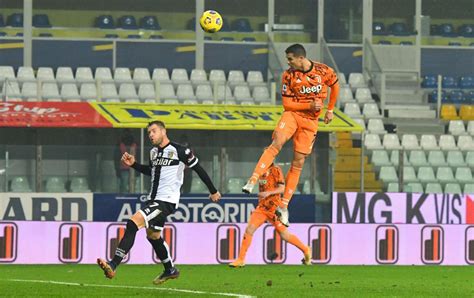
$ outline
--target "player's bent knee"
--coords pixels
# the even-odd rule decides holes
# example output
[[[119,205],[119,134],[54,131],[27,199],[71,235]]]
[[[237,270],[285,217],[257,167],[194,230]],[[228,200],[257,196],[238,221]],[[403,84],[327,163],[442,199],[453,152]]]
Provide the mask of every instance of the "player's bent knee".
[[[161,231],[157,231],[150,229],[148,229],[146,230],[147,234],[147,239],[150,240],[156,240],[161,239]]]
[[[289,234],[288,230],[284,229],[286,230],[280,231],[280,235],[281,237],[284,241],[288,241],[290,237],[290,232]]]
[[[131,218],[130,220],[134,222],[136,225],[138,229],[145,227],[145,219],[141,213],[140,212],[136,212]]]

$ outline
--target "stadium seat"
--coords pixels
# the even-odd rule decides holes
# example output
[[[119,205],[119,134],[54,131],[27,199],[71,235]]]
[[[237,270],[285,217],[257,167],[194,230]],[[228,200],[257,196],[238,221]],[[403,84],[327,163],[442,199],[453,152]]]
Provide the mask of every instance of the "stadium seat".
[[[442,194],[443,192],[441,185],[438,183],[427,183],[425,190],[425,193],[430,194]]]
[[[448,94],[449,101],[453,103],[458,104],[463,103],[465,99],[464,97],[464,93],[462,91],[458,90],[451,90]]]
[[[240,85],[238,86],[236,86],[234,90],[234,96],[236,100],[237,101],[242,104],[255,104],[255,103],[250,93],[248,86]]]
[[[458,137],[457,147],[461,150],[464,151],[474,151],[474,142],[471,136],[467,135],[463,135]]]
[[[35,14],[34,16],[33,14],[32,23],[33,27],[44,28],[48,28],[52,27],[49,20],[48,16],[45,14]]]
[[[201,179],[192,179],[190,192],[194,194],[207,193],[208,193],[208,190],[207,186],[203,183]]]
[[[230,70],[229,73],[228,78],[228,82],[231,86],[232,87],[239,85],[246,85],[246,84],[243,72],[240,70]]]
[[[203,103],[214,103],[214,98],[211,86],[207,84],[201,84],[203,85],[198,85],[196,88],[196,98],[197,100],[202,102]]]
[[[134,84],[128,83],[124,83],[119,85],[119,98],[123,100],[138,99],[139,97],[136,91]]]
[[[23,32],[18,32],[14,35],[17,37],[23,37]]]
[[[452,76],[443,76],[442,81],[442,87],[445,88],[455,88],[457,87],[457,83],[454,77]]]
[[[3,84],[2,91],[3,96],[5,96],[6,100],[9,101],[21,101],[21,94],[18,82],[13,81],[9,81],[9,82]]]
[[[449,167],[438,167],[437,171],[436,172],[436,176],[437,180],[441,183],[448,183],[455,182],[455,180],[453,172],[451,168]]]
[[[464,189],[463,193],[465,194],[469,194],[474,195],[474,185],[473,183],[469,183],[464,185]]]
[[[406,24],[405,23],[397,22],[390,25],[390,31],[393,35],[398,36],[406,36],[410,35],[410,33]]]
[[[414,150],[409,153],[409,162],[412,166],[417,168],[425,166],[429,166],[429,164],[426,158],[425,152],[421,150]]]
[[[171,83],[171,81],[169,73],[167,69],[165,68],[155,68],[153,71],[152,76],[152,80],[156,81],[156,80],[160,82],[161,83]],[[187,74],[186,75],[187,77]]]
[[[424,88],[437,88],[437,79],[436,75],[425,75],[423,78],[421,86]]]
[[[125,16],[121,16],[118,20],[118,27],[122,28],[120,29],[133,30],[138,29],[137,23],[135,17],[131,15],[123,15]]]
[[[474,87],[474,76],[461,76],[459,80],[459,88],[464,89],[473,89]]]
[[[449,105],[445,104],[441,106],[441,118],[445,120],[454,120],[459,119],[456,108],[454,105]]]
[[[366,148],[370,150],[383,149],[379,135],[375,134],[367,134],[365,137],[365,139],[364,144]]]
[[[445,159],[445,156],[443,152],[439,150],[432,150],[434,151],[429,151],[428,156],[428,162],[431,166],[435,167],[444,166],[448,165]]]
[[[248,71],[247,76],[247,80],[246,80],[250,87],[251,86],[264,85],[263,75],[261,71]]]
[[[115,26],[113,18],[111,15],[101,15],[96,18],[95,27],[97,27],[103,29],[115,29]]]
[[[402,137],[402,141],[401,143],[402,147],[406,150],[417,150],[421,148],[418,142],[418,139],[416,135],[412,134],[404,134]]]
[[[451,135],[457,136],[466,134],[466,131],[462,120],[452,120],[449,122],[448,131]]]
[[[373,103],[365,103],[363,107],[363,115],[365,119],[379,118],[383,118],[383,115],[381,115],[379,110],[377,104]]]
[[[373,27],[372,25],[373,31],[373,35],[379,36],[382,35],[387,35],[384,24],[380,22],[373,22]]]
[[[446,160],[447,160],[448,165],[454,168],[462,166],[466,165],[465,164],[462,152],[460,151],[448,151]]]
[[[21,89],[21,94],[24,99],[29,99],[33,98],[37,99],[38,97],[38,92],[37,88],[38,84],[35,82],[24,82]]]
[[[74,83],[74,76],[71,68],[69,67],[58,67],[56,71],[56,78],[57,82],[61,84],[66,83]]]
[[[404,166],[403,169],[403,181],[404,183],[411,182],[415,182],[417,181],[417,177],[415,171],[415,169],[411,166]]]
[[[380,45],[390,45],[393,43],[390,41],[385,40],[381,40],[377,43]]]
[[[435,150],[439,149],[435,136],[433,135],[432,135],[425,134],[421,136],[420,143],[421,147],[425,150]]]
[[[380,179],[386,184],[390,182],[398,182],[398,176],[396,171],[394,167],[392,166],[382,166],[379,173],[379,179]]]
[[[3,15],[0,14],[0,27],[5,27],[5,23],[4,20]]]
[[[435,88],[435,90],[433,90],[429,96],[429,102],[436,103],[438,100],[438,92]],[[444,103],[445,103],[449,101],[448,96],[445,90],[442,90],[441,95],[441,102]]]
[[[119,37],[119,35],[117,34],[109,33],[105,35],[105,38],[118,39]]]
[[[455,33],[453,25],[448,23],[444,23],[444,24],[439,25],[438,29],[440,34],[441,35],[445,37],[454,37],[458,35]]]
[[[254,42],[256,41],[255,37],[243,37],[242,40],[244,42]]]
[[[458,34],[462,36],[463,37],[471,38],[474,37],[474,24],[462,24],[458,29]]]
[[[145,16],[140,19],[140,28],[147,30],[161,30],[161,28],[157,19],[155,16]]]
[[[71,183],[70,186],[71,192],[90,192],[89,186],[87,181],[85,177],[74,177],[71,179]]]
[[[349,102],[354,102],[354,98],[350,87],[348,86],[344,86],[340,88],[339,93],[338,101],[339,101],[343,104]]]
[[[457,183],[448,183],[445,185],[445,189],[444,193],[449,194],[462,194],[461,186]]]
[[[454,137],[451,135],[441,135],[439,139],[439,145],[441,149],[442,150],[447,151],[452,150],[456,150],[458,149],[456,145]]]
[[[474,119],[470,121],[469,120],[467,127],[467,133],[472,136],[474,136]]]
[[[45,32],[41,32],[43,33],[39,33],[39,37],[53,37],[53,34],[51,33]]]
[[[52,68],[48,67],[39,67],[36,76],[38,80],[45,81],[55,81],[54,73]]]
[[[420,183],[414,182],[410,182],[412,183],[407,183],[404,187],[404,192],[411,193],[424,193],[422,184]]]
[[[267,87],[265,86],[257,86],[253,89],[252,94],[252,95],[254,99],[257,103],[264,104],[271,104],[271,100],[269,92]]]
[[[53,100],[60,99],[60,96],[58,87],[56,83],[46,83],[42,84],[42,98],[45,99],[52,101]]]
[[[433,169],[430,167],[421,167],[418,169],[418,173],[417,177],[420,182],[423,183],[437,182]]]
[[[127,83],[131,83],[132,81],[131,73],[129,68],[121,67],[119,67],[114,70],[114,75],[113,75],[115,83],[120,83],[118,84]]]
[[[354,91],[358,88],[363,88],[367,87],[364,77],[362,73],[350,73],[349,77],[348,82],[352,90]]]
[[[98,97],[97,98],[97,94],[96,85],[92,83],[85,83],[80,85],[80,94],[82,99],[88,101],[96,101]]]
[[[4,79],[14,80],[15,78],[15,74],[14,70],[12,66],[0,66],[0,84],[4,84],[2,83],[6,80]]]
[[[46,192],[63,193],[67,192],[65,186],[65,181],[63,177],[48,177],[46,180]]]
[[[61,98],[66,100],[71,99],[80,99],[81,97],[79,94],[76,84],[68,83],[66,83],[61,86]]]
[[[399,159],[400,151],[398,150],[393,150],[390,154],[390,160],[393,165],[397,167],[399,166]],[[403,160],[404,166],[406,166],[410,165],[408,158],[408,156],[406,152],[403,152],[404,162]]]
[[[103,83],[106,82],[113,82],[113,79],[112,74],[110,68],[106,67],[97,67],[95,70],[95,74],[94,78],[97,80],[101,80]]]
[[[188,84],[181,84],[179,85],[178,85],[176,94],[178,99],[178,100],[185,101],[189,101],[187,102],[188,104],[190,103],[189,99],[190,100],[196,101],[196,97],[195,97],[192,85]]]
[[[387,184],[387,189],[386,191],[390,193],[398,193],[399,191],[399,184],[396,182],[391,182]]]
[[[169,84],[161,84],[159,89],[158,90],[159,95],[161,100],[172,99],[176,99],[177,101],[177,97],[174,90],[173,85]]]
[[[400,41],[399,45],[405,46],[409,45],[413,45],[413,42],[409,41]]]
[[[357,88],[355,94],[355,98],[359,103],[370,102],[374,102],[369,88],[361,87],[362,88]]]
[[[226,77],[224,71],[222,71],[224,70],[214,69],[210,71],[209,80],[212,84],[214,84],[218,83],[218,84],[227,82],[226,81]]]
[[[126,38],[131,39],[141,39],[142,36],[138,34],[130,34],[126,36],[128,37]]]
[[[387,132],[381,119],[369,119],[368,122],[367,126],[369,133],[374,134],[386,134]]]
[[[138,95],[141,100],[145,102],[151,102],[151,103],[155,102],[156,98],[155,88],[153,84],[140,84],[139,87],[138,91]]]
[[[147,83],[151,83],[151,78],[149,70],[146,68],[135,68],[133,72],[133,79],[134,83],[139,84]]]
[[[220,41],[233,41],[236,40],[232,37],[221,37]]]
[[[360,118],[356,118],[352,120],[354,120],[354,122],[355,122],[361,126],[363,129],[364,127],[364,131],[367,130],[367,127],[365,122],[364,119]],[[376,120],[381,120],[379,119],[373,119]],[[357,134],[355,133],[353,132],[353,134]],[[370,122],[370,119],[369,120]]]
[[[76,71],[76,75],[75,77],[77,82],[82,84],[83,83],[90,83],[94,82],[94,80],[91,68],[87,67],[78,67]]]
[[[161,35],[153,34],[149,36],[149,39],[160,40],[165,38]]]
[[[23,13],[13,13],[7,17],[7,26],[16,27],[16,28],[23,27]]]
[[[228,192],[228,193],[232,193],[239,194],[242,192],[242,185],[244,185],[244,180],[241,178],[229,178],[227,186]]]
[[[231,103],[235,103],[235,99],[232,93],[231,88],[227,85],[217,85],[214,90],[214,92],[216,99],[220,102]]]
[[[30,67],[20,66],[18,69],[17,78],[19,82],[32,82],[36,80],[33,69],[34,68]]]
[[[448,45],[451,46],[462,46],[462,43],[460,42],[449,42]]]
[[[391,166],[392,164],[389,159],[389,157],[387,151],[383,150],[375,150],[372,152],[371,159],[371,163],[374,164],[375,167],[387,166]]]
[[[358,104],[356,103],[345,103],[344,108],[344,113],[348,115],[349,117],[354,118],[363,118]]]
[[[189,83],[189,78],[186,69],[182,68],[174,68],[171,73],[171,79],[174,85],[184,84]]]
[[[397,134],[392,133],[388,133],[383,136],[383,145],[385,149],[390,150],[398,150],[402,148],[400,144],[399,138]]]
[[[238,18],[233,21],[231,27],[232,31],[243,32],[251,32],[253,31],[250,24],[249,20],[246,18]]]
[[[464,183],[471,183],[474,181],[472,173],[470,168],[466,167],[458,167],[456,170],[455,174],[455,178],[457,182]]]
[[[474,90],[473,90],[466,92],[465,98],[467,102],[474,103]]]
[[[29,182],[27,178],[23,176],[19,176],[17,177],[13,177],[11,181],[11,192],[32,192]]]
[[[119,98],[115,84],[107,83],[103,84],[101,84],[101,99],[106,100],[110,102],[116,102]],[[109,101],[112,99],[114,101]]]
[[[193,69],[191,72],[190,79],[193,85],[198,86],[196,85],[204,84],[208,83],[206,71],[202,69]]]

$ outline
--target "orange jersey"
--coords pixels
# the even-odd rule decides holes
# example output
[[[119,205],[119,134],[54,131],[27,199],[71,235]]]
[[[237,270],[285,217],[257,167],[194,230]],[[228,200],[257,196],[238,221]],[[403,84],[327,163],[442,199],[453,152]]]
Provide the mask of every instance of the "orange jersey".
[[[308,103],[317,100],[321,101],[321,103],[326,99],[328,91],[328,87],[330,87],[337,83],[337,76],[333,69],[324,64],[311,61],[312,65],[309,71],[304,72],[290,68],[283,73],[282,84],[282,96],[291,98],[291,100],[301,103]],[[320,112],[316,112],[307,110],[302,110],[293,112],[307,118],[314,119],[318,119]]]
[[[263,192],[272,191],[276,190],[280,185],[284,185],[285,181],[282,170],[279,166],[273,165],[259,178],[259,192]],[[262,208],[273,213],[280,203],[281,199],[281,194],[275,194],[259,200],[258,207]]]

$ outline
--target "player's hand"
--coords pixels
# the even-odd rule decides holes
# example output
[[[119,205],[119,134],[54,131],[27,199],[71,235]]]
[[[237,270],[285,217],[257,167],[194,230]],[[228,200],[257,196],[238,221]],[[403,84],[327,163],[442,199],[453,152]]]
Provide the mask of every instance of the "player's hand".
[[[220,200],[221,196],[220,192],[218,190],[216,193],[212,194],[209,195],[210,200],[213,202],[218,202]]]
[[[325,115],[324,122],[325,124],[329,124],[333,119],[334,115],[333,111],[330,111],[328,110]]]
[[[270,192],[259,192],[258,195],[259,199],[263,199],[269,196],[270,194]]]
[[[122,156],[121,160],[124,164],[128,166],[132,166],[135,162],[135,157],[127,152],[125,152]]]
[[[319,112],[320,111],[322,107],[322,103],[320,101],[316,100],[310,103],[310,110],[315,112]]]

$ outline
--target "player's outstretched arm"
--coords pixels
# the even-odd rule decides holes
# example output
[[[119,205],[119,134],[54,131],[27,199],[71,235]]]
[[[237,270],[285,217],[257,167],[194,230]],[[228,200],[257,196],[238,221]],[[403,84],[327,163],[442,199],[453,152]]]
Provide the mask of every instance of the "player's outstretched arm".
[[[339,92],[339,83],[337,82],[329,88],[331,89],[330,95],[330,99],[328,105],[327,112],[326,112],[324,120],[325,124],[329,124],[332,121],[333,117],[333,110],[335,106]]]
[[[217,202],[221,197],[221,195],[215,187],[206,171],[203,169],[199,163],[198,163],[191,168],[197,173],[200,178],[205,184],[207,186],[210,193],[210,199],[215,202]]]
[[[148,176],[151,176],[151,169],[149,165],[144,165],[137,163],[135,157],[127,152],[125,152],[122,156],[121,161],[126,165],[133,168],[139,172]]]
[[[283,184],[279,184],[279,185],[276,189],[271,191],[259,192],[258,197],[262,199],[267,197],[271,195],[278,194],[283,194],[285,189],[285,185]]]

